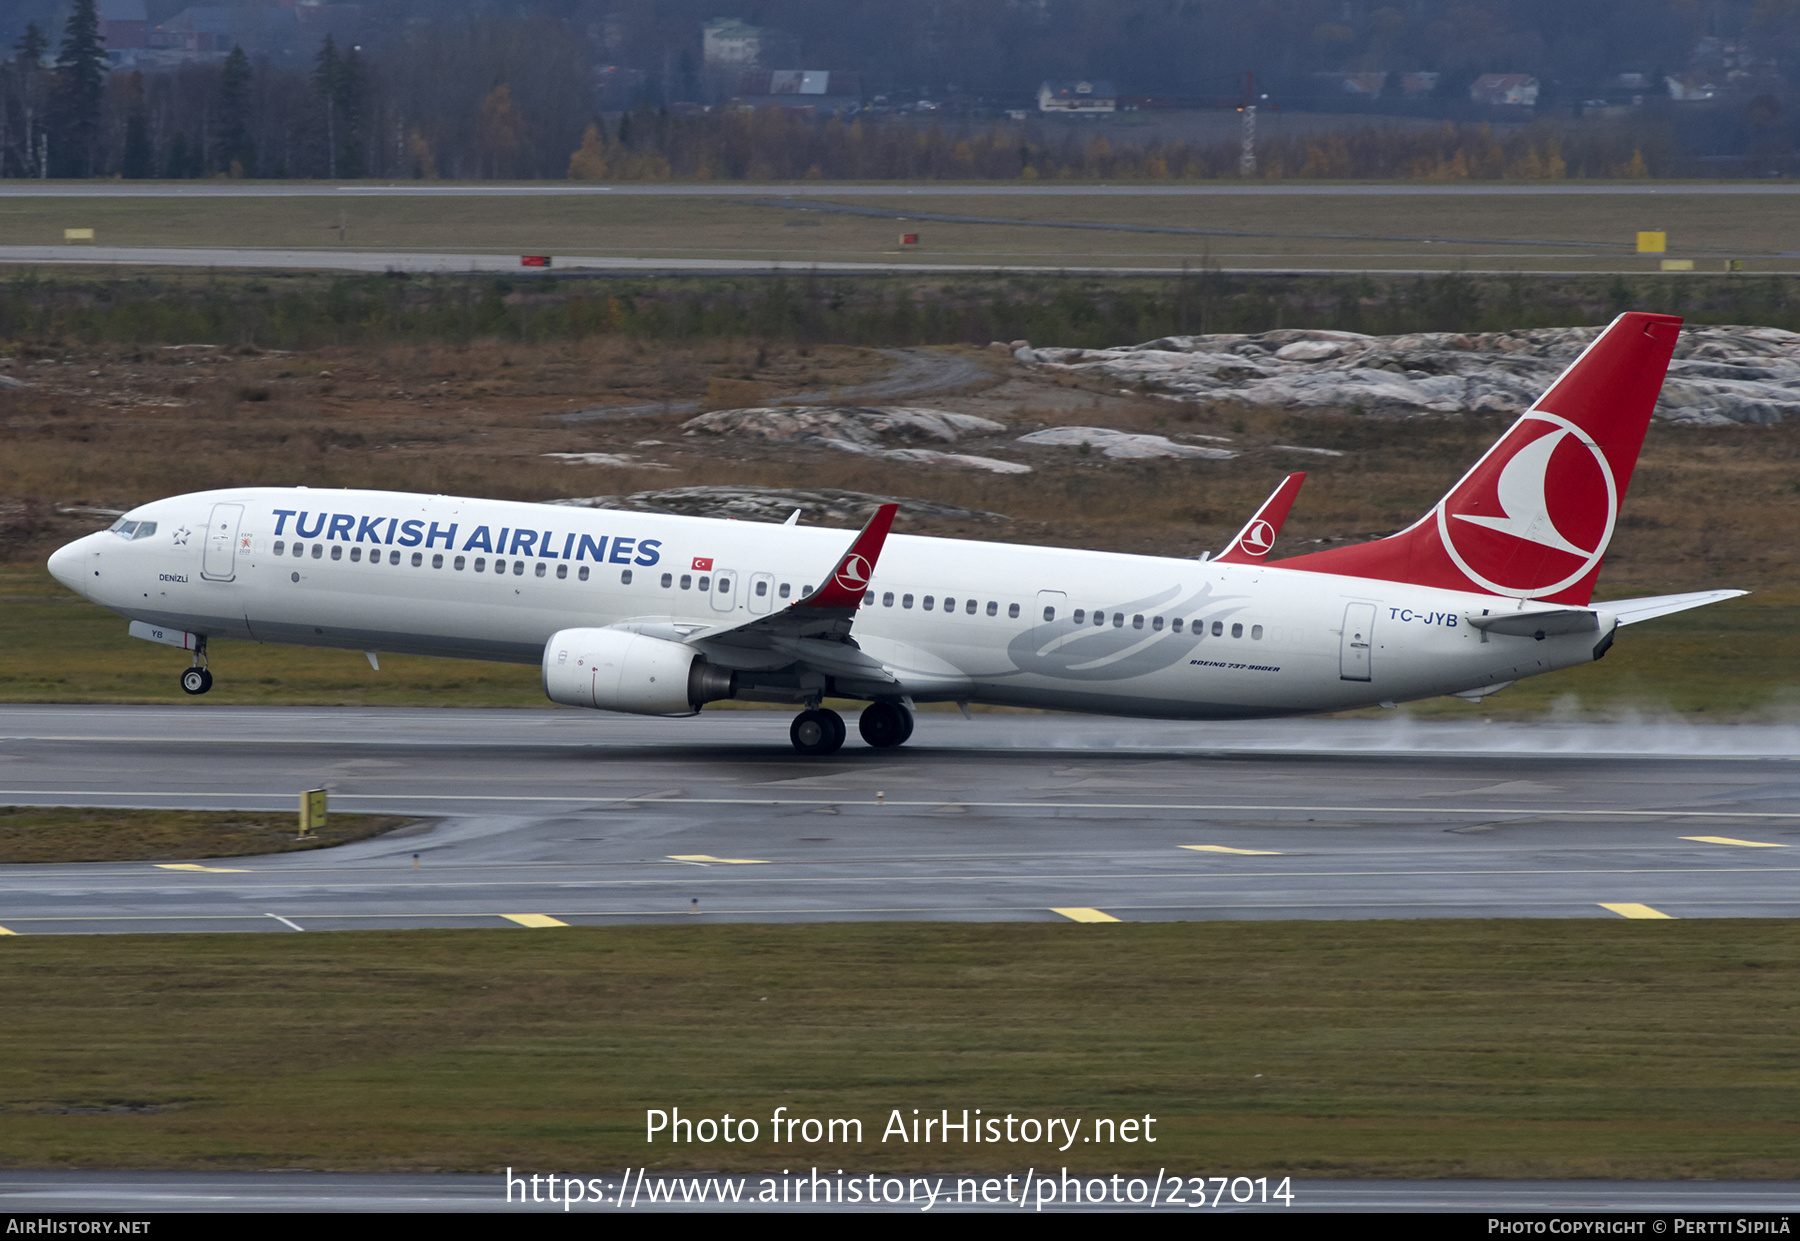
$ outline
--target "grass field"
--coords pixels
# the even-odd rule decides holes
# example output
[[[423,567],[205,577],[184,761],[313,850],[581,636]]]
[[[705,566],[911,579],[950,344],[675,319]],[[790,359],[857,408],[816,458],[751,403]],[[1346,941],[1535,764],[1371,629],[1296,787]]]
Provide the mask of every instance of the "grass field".
[[[0,953],[0,1167],[613,1170],[623,1165],[680,1168],[1022,1169],[1382,1176],[1791,1178],[1800,1174],[1800,929],[1792,922],[1737,919],[1681,922],[1469,921],[1071,925],[755,925],[382,934],[13,938]],[[879,1140],[891,1108],[1047,1117],[1156,1117],[1155,1146],[907,1146]],[[862,1144],[772,1146],[696,1146],[645,1145],[645,1108],[765,1118],[783,1104],[792,1116],[861,1118]]]
[[[404,816],[329,814],[325,827],[309,833],[305,839],[297,837],[297,814],[235,811],[220,812],[0,806],[0,864],[105,861],[166,861],[307,851],[367,838],[412,822]]]
[[[1701,270],[1723,270],[1723,258],[1745,258],[1747,271],[1798,271],[1800,260],[1780,254],[1794,248],[1791,202],[1780,196],[1685,194],[1673,183],[1652,198],[1611,196],[1307,196],[1209,195],[1204,197],[944,196],[897,191],[892,198],[856,196],[842,201],[859,208],[994,218],[1022,223],[964,223],[873,218],[758,204],[745,198],[596,196],[222,199],[0,198],[0,234],[11,244],[59,245],[66,227],[94,228],[99,246],[252,247],[535,253],[676,258],[1067,266],[1285,268],[1656,272],[1662,257],[1696,257]],[[1045,228],[1027,222],[1127,224],[1242,232],[1246,237]],[[1666,256],[1639,257],[1632,250],[1639,230],[1666,230],[1671,246]],[[921,248],[899,251],[901,232],[920,233]]]

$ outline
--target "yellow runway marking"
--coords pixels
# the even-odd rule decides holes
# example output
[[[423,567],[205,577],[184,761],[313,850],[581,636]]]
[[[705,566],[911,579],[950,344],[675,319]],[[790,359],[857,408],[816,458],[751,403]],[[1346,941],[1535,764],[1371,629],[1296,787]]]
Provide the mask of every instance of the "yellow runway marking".
[[[1235,848],[1218,845],[1186,845],[1179,848],[1193,851],[1210,852],[1241,855],[1282,856],[1281,851],[1254,850]]]
[[[722,864],[741,865],[770,864],[764,860],[733,858],[724,858],[703,854],[694,855],[667,855],[671,860],[707,864]]]
[[[16,935],[18,933],[4,927],[0,927],[0,935]]]
[[[1121,920],[1094,908],[1082,907],[1068,907],[1066,908],[1052,908],[1051,912],[1058,914],[1072,921],[1086,923],[1106,923],[1117,922]]]
[[[1672,916],[1640,903],[1600,903],[1602,907],[1627,919],[1671,919]]]
[[[1718,836],[1687,836],[1680,839],[1698,842],[1745,847],[1760,848],[1783,848],[1788,846],[1779,843],[1761,842]]]
[[[198,864],[155,864],[158,868],[178,871],[216,873],[251,873],[245,868],[216,868]]]
[[[514,922],[522,926],[532,928],[565,927],[569,924],[549,916],[540,914],[502,914],[501,917]]]

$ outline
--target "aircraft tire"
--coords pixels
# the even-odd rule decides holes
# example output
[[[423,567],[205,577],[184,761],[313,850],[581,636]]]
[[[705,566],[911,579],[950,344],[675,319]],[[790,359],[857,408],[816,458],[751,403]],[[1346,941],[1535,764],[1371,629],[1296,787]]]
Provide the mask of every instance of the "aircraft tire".
[[[797,714],[790,726],[790,738],[796,750],[803,755],[824,756],[836,752],[844,742],[847,732],[841,717],[831,710],[810,709]]]
[[[912,731],[911,713],[896,703],[874,702],[860,714],[858,727],[863,740],[873,748],[890,748],[902,745]]]
[[[212,686],[213,678],[208,669],[194,667],[183,671],[180,678],[181,689],[189,695],[199,695],[208,692]]]

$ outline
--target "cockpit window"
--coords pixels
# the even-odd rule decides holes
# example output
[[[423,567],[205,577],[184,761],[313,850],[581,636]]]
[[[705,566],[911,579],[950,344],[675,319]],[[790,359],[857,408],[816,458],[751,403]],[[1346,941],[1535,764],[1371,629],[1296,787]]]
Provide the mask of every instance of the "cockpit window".
[[[129,540],[133,537],[139,523],[121,518],[110,527],[110,532],[118,533],[124,538]]]
[[[137,522],[135,531],[129,536],[135,540],[147,538],[155,534],[157,529],[157,522]]]

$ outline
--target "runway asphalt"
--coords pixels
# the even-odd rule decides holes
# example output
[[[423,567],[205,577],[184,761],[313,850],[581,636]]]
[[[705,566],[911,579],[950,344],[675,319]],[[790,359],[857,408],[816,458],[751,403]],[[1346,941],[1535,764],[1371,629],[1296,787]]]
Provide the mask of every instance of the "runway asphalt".
[[[560,1204],[507,1202],[503,1175],[412,1174],[80,1172],[0,1172],[0,1214],[212,1212],[255,1213],[328,1212],[564,1212]],[[1157,1210],[1187,1213],[1384,1212],[1557,1212],[1567,1220],[1625,1212],[1648,1212],[1687,1218],[1800,1210],[1800,1182],[1508,1181],[1347,1181],[1292,1180],[1293,1204],[1232,1204],[1201,1208],[1160,1203]],[[762,1177],[648,1174],[640,1184],[634,1170],[599,1174],[604,1200],[574,1204],[571,1212],[721,1210],[715,1191],[704,1203],[683,1201],[683,1191],[721,1180],[740,1182],[753,1198]],[[923,1211],[927,1205],[919,1177],[877,1177],[876,1191],[894,1197],[910,1189],[918,1200],[865,1204],[770,1203],[760,1210]],[[954,1171],[930,1175],[942,1181],[932,1211],[1020,1209],[1016,1200],[979,1207],[965,1200],[975,1192],[964,1182],[961,1208],[954,1200],[960,1178]],[[1120,1205],[1048,1202],[1043,1210],[1120,1210]],[[996,1195],[1017,1194],[1025,1175],[1022,1168]],[[1063,1191],[1055,1170],[1045,1170],[1059,1194]],[[759,1210],[755,1202],[739,1202],[735,1210]],[[806,1183],[810,1169],[796,1168],[791,1171]],[[1035,1187],[1025,1209],[1036,1206]],[[1667,1234],[1647,1227],[1640,1235]],[[1138,1188],[1121,1184],[1121,1195]]]
[[[598,925],[677,920],[1138,920],[1440,917],[1707,917],[1800,916],[1800,731],[1791,727],[1444,723],[1391,719],[1193,725],[1015,714],[922,713],[914,739],[899,751],[873,751],[855,740],[828,760],[794,755],[782,712],[717,710],[692,720],[641,719],[583,712],[214,708],[199,702],[167,707],[0,707],[0,803],[289,810],[303,788],[328,787],[334,809],[427,815],[436,821],[330,851],[209,861],[0,867],[0,926],[16,934],[251,930],[281,934],[360,928]]]

